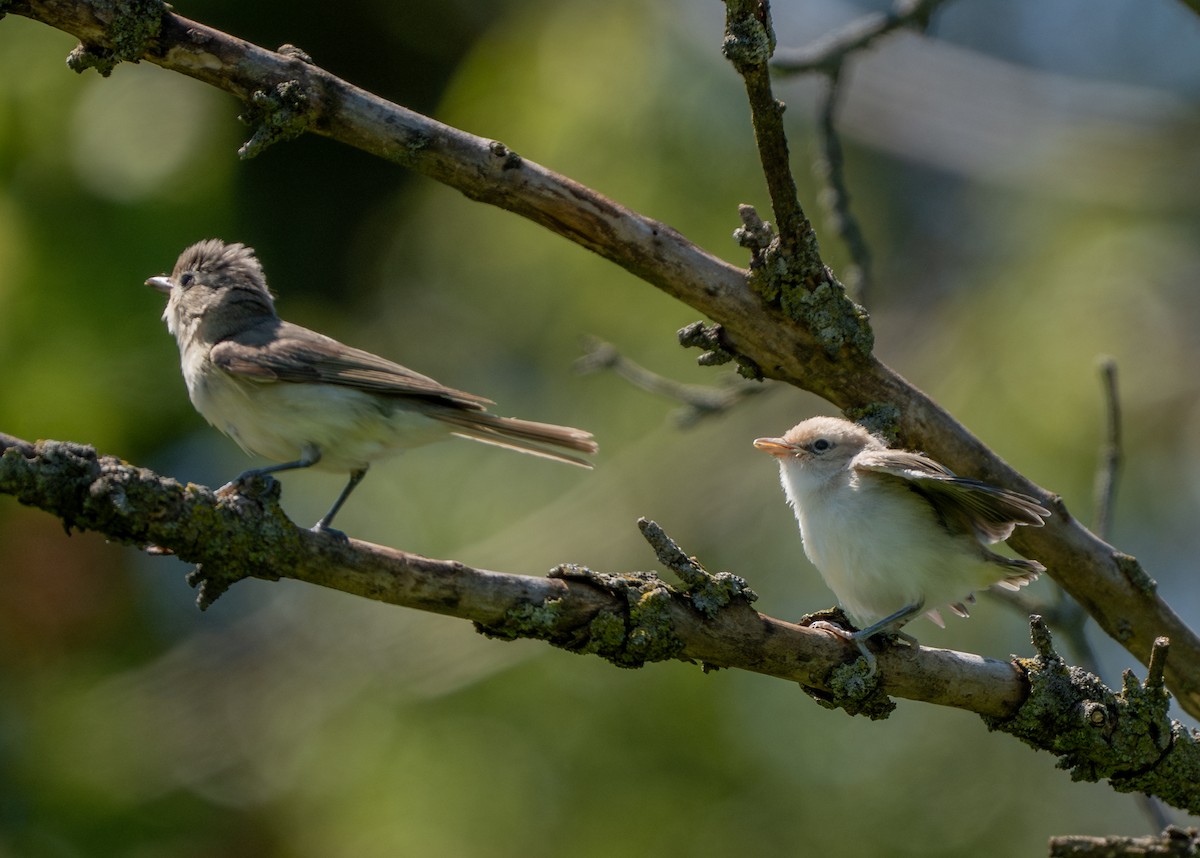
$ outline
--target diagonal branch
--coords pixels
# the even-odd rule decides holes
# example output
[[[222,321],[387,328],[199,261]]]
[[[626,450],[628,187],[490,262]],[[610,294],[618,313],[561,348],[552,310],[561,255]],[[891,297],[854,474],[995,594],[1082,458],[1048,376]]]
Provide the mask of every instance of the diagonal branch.
[[[928,397],[873,356],[864,317],[830,312],[828,305],[805,306],[803,293],[788,302],[754,291],[745,272],[702,250],[671,228],[629,210],[583,186],[519,156],[501,144],[461,132],[354,87],[312,64],[297,50],[273,52],[176,15],[151,0],[115,4],[107,0],[7,0],[3,11],[33,18],[77,36],[85,47],[74,58],[145,59],[233,93],[247,104],[247,112],[285,137],[297,128],[283,121],[289,114],[309,131],[336,139],[422,173],[459,190],[470,198],[511,210],[603,256],[718,322],[722,348],[759,367],[763,375],[817,393],[854,418],[868,418],[909,446],[922,449],[957,471],[1033,495],[1050,505],[1055,514],[1043,529],[1024,528],[1010,543],[1019,551],[1045,563],[1053,577],[1095,618],[1102,629],[1145,663],[1158,636],[1170,637],[1172,654],[1165,677],[1185,711],[1200,717],[1200,639],[1155,592],[1155,583],[1134,559],[1105,543],[1073,518],[1061,499],[1021,476]],[[149,24],[138,26],[138,15],[153,17]],[[835,289],[823,296],[836,303]]]

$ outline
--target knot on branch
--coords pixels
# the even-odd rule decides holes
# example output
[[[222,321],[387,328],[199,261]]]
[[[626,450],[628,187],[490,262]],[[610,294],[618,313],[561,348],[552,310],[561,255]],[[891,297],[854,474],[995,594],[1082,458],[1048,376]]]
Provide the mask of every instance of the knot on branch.
[[[491,141],[488,145],[488,149],[492,156],[499,160],[502,172],[515,169],[520,169],[523,165],[523,159],[519,154],[509,148],[504,144],[498,141]]]
[[[1115,694],[1095,676],[1077,667],[1068,666],[1054,649],[1049,630],[1040,616],[1031,617],[1031,636],[1037,655],[1030,659],[1015,659],[1030,681],[1030,695],[1015,715],[1009,719],[984,718],[990,729],[1008,732],[1035,748],[1044,748],[1059,756],[1059,767],[1070,771],[1073,780],[1097,781],[1104,778],[1118,791],[1153,793],[1171,804],[1194,813],[1200,811],[1200,737],[1167,717],[1170,697],[1161,680],[1168,647],[1165,637],[1155,641],[1146,682],[1139,684],[1131,670],[1124,673],[1121,692]]]
[[[1151,597],[1157,590],[1157,583],[1143,568],[1136,558],[1123,552],[1113,551],[1113,558],[1118,568],[1130,583],[1142,593]]]
[[[243,123],[255,127],[252,136],[238,151],[239,158],[248,159],[255,157],[271,145],[300,136],[311,126],[317,115],[316,108],[301,82],[297,80],[288,80],[277,84],[269,90],[261,89],[253,91],[246,109],[239,117]]]
[[[199,531],[212,539],[204,545],[201,561],[186,577],[187,583],[197,591],[197,606],[202,611],[206,610],[235,583],[250,577],[279,581],[280,575],[273,570],[293,566],[295,553],[303,551],[300,536],[302,532],[287,517],[280,506],[281,484],[273,477],[260,475],[222,488],[216,492],[217,503],[211,510],[211,521],[198,521]],[[238,521],[252,518],[257,525],[252,529],[238,526]],[[178,552],[182,559],[195,559],[194,551],[186,555]],[[323,538],[336,540],[338,536],[328,535]]]
[[[738,245],[751,250],[752,255],[750,267],[752,271],[762,267],[763,261],[763,252],[776,240],[776,234],[773,227],[769,222],[763,221],[753,206],[741,203],[738,208],[742,226],[734,230],[733,236]]]
[[[766,66],[776,48],[775,35],[770,20],[769,6],[757,0],[726,0],[727,12],[725,33],[722,44],[722,53],[742,75],[749,69]]]
[[[126,61],[136,62],[148,52],[151,44],[159,35],[168,6],[160,0],[108,0],[108,2],[94,2],[90,8],[105,28],[108,45],[79,43],[67,57],[67,66],[78,74],[92,67],[104,77],[108,77],[118,63]]]
[[[700,348],[705,350],[696,360],[701,366],[717,366],[736,360],[738,374],[747,379],[761,381],[763,377],[762,370],[754,360],[736,352],[726,343],[722,326],[715,323],[708,324],[698,321],[681,328],[677,333],[678,340],[684,348]]]
[[[275,52],[288,58],[297,60],[308,65],[312,65],[313,61],[312,57],[299,47],[291,44],[285,43]]]
[[[568,625],[561,599],[547,599],[539,604],[521,603],[507,610],[502,620],[495,623],[475,623],[477,631],[490,637],[511,640],[524,637],[546,640],[553,645],[577,653],[599,655],[619,667],[638,668],[649,662],[668,660],[677,656],[685,645],[674,633],[670,611],[671,601],[679,595],[653,573],[635,572],[617,575],[595,572],[583,566],[564,564],[552,570],[548,577],[590,585],[613,596],[613,608],[599,610],[582,626]]]

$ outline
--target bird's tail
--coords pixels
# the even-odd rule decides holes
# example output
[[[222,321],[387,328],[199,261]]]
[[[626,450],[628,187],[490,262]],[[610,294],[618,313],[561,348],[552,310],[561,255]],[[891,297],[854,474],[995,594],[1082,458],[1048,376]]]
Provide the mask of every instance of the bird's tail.
[[[1045,568],[1042,564],[1034,560],[1005,557],[989,551],[985,553],[989,561],[1006,567],[1005,577],[994,585],[1010,591],[1018,591],[1021,587],[1036,581]]]
[[[598,446],[590,433],[576,428],[498,416],[487,412],[448,409],[432,413],[439,419],[451,425],[453,435],[521,452],[590,469],[593,464],[584,458],[559,451],[563,449],[590,454],[597,452]]]

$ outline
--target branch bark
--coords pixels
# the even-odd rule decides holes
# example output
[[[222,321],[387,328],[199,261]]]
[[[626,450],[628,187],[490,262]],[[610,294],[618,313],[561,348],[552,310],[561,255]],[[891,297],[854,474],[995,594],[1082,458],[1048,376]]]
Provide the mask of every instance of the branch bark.
[[[713,577],[697,566],[680,572],[691,580],[684,590],[673,589],[650,572],[605,575],[564,563],[545,578],[479,569],[454,561],[433,559],[353,539],[345,540],[294,526],[278,506],[278,482],[262,481],[254,494],[219,496],[203,486],[181,484],[80,444],[52,441],[29,442],[0,433],[0,492],[62,518],[68,529],[95,530],[115,541],[169,553],[201,566],[191,580],[201,588],[202,605],[240,578],[292,579],[392,604],[474,621],[485,633],[504,638],[533,637],[576,652],[595,653],[627,668],[670,658],[718,667],[738,668],[800,683],[819,692],[835,693],[837,668],[858,655],[854,646],[830,634],[778,620],[754,611],[740,588],[726,588],[727,598],[714,597]],[[1001,720],[1014,716],[1029,690],[1023,672],[1013,664],[948,650],[889,647],[879,655],[880,672],[890,695],[964,709]],[[681,552],[648,522],[642,526],[669,567],[679,568]]]
[[[891,713],[891,695],[980,713],[990,728],[1010,733],[1033,747],[1052,751],[1078,779],[1106,779],[1117,790],[1152,793],[1190,812],[1200,812],[1200,739],[1167,717],[1169,699],[1162,682],[1168,644],[1160,638],[1144,685],[1127,672],[1123,689],[1115,694],[1087,672],[1068,667],[1053,649],[1041,618],[1032,621],[1037,657],[1007,663],[946,650],[889,645],[878,654],[879,673],[870,677],[852,645],[840,637],[759,614],[749,606],[755,596],[736,575],[709,573],[652,522],[639,523],[661,562],[684,582],[679,590],[649,571],[607,574],[564,563],[545,577],[491,571],[298,528],[288,520],[278,505],[279,483],[261,478],[248,494],[218,494],[137,468],[83,445],[51,441],[34,444],[0,433],[0,491],[62,518],[68,528],[99,531],[111,539],[200,563],[190,580],[200,587],[202,606],[241,578],[293,579],[397,605],[473,620],[479,632],[506,639],[533,637],[574,652],[597,654],[624,668],[670,659],[701,663],[706,668],[738,668],[800,683],[818,702],[875,718]]]
[[[259,127],[244,154],[252,155],[269,143],[306,130],[336,139],[455,187],[470,198],[513,211],[605,257],[719,323],[722,348],[761,369],[763,375],[817,393],[853,417],[872,417],[909,446],[923,449],[957,471],[1037,496],[1056,512],[1044,528],[1023,528],[1011,542],[1018,551],[1042,561],[1056,580],[1085,607],[1105,631],[1145,664],[1159,635],[1170,637],[1173,655],[1165,677],[1185,710],[1200,718],[1200,640],[1155,592],[1155,585],[1136,560],[1103,542],[1072,517],[1062,500],[1016,472],[933,401],[873,356],[862,332],[823,326],[824,308],[807,317],[781,295],[755,292],[749,273],[717,259],[669,227],[631,211],[585,187],[517,155],[502,144],[470,135],[378,98],[329,74],[295,50],[269,51],[170,12],[154,0],[8,0],[3,10],[35,19],[77,36],[83,44],[73,54],[75,68],[141,58],[230,92],[243,101]],[[350,561],[334,553],[338,565]]]

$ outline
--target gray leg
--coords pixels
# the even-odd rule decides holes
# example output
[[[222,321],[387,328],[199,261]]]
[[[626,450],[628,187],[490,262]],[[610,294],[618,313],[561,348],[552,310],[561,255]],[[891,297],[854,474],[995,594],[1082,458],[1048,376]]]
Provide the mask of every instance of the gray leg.
[[[314,448],[306,448],[301,458],[296,461],[254,469],[247,470],[231,481],[220,488],[217,493],[226,493],[235,489],[245,481],[249,479],[288,470],[308,468],[318,463],[321,458],[320,451]]]
[[[917,642],[915,638],[899,630],[922,611],[924,602],[920,601],[909,605],[859,631],[851,633],[832,623],[821,621],[813,623],[811,627],[831,631],[855,643],[869,667],[869,675],[873,676],[877,669],[875,656],[866,645],[866,641],[879,634],[891,634],[903,638],[909,645],[916,646]]]
[[[342,506],[351,493],[363,479],[367,471],[367,467],[352,472],[349,480],[342,492],[329,510],[314,526],[312,530],[318,532],[330,532],[344,536],[341,532],[333,529],[329,526],[333,518]]]
[[[922,611],[924,602],[922,600],[904,607],[894,613],[859,631],[853,633],[852,638],[856,640],[865,640],[881,633],[887,633],[896,634],[909,621]]]

